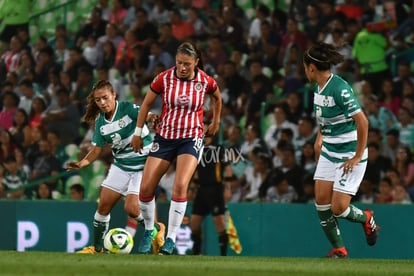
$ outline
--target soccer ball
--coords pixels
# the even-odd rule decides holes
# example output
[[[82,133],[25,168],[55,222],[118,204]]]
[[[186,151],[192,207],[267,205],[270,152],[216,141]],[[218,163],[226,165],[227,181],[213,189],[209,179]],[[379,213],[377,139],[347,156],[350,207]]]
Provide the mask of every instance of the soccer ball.
[[[107,251],[108,253],[117,254],[129,254],[131,251],[133,247],[134,242],[133,238],[129,232],[122,228],[114,228],[109,230],[105,236],[104,241],[104,247]]]

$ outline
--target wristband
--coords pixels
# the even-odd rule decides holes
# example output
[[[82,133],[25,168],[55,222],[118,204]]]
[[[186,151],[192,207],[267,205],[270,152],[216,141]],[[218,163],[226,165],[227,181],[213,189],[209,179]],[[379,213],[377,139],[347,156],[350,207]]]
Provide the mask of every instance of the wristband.
[[[142,128],[140,127],[136,127],[134,133],[135,136],[139,136],[140,137],[142,133]]]

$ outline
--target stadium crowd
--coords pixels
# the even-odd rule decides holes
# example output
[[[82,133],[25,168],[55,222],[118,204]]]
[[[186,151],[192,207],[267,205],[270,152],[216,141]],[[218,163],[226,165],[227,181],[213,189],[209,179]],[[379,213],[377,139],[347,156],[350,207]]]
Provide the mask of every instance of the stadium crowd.
[[[254,14],[249,14],[233,0],[183,0],[179,1],[157,0],[98,0],[99,4],[91,10],[89,18],[76,33],[70,33],[64,24],[58,24],[52,37],[40,36],[35,43],[31,43],[27,26],[17,27],[1,54],[0,67],[1,97],[0,125],[1,197],[11,198],[68,199],[84,198],[93,199],[91,187],[94,178],[89,175],[83,182],[69,181],[73,176],[64,173],[66,162],[74,158],[81,159],[88,151],[94,127],[82,121],[86,105],[86,98],[96,80],[107,79],[112,83],[120,100],[128,100],[140,105],[150,83],[157,74],[175,65],[175,50],[182,41],[192,41],[201,51],[205,71],[216,79],[222,93],[223,103],[220,134],[216,139],[226,150],[226,156],[231,166],[233,176],[223,179],[227,189],[231,189],[228,202],[314,202],[313,175],[315,167],[313,142],[317,131],[313,111],[313,86],[307,82],[303,67],[302,54],[313,42],[322,41],[333,44],[345,58],[344,62],[332,68],[332,72],[341,76],[350,83],[370,122],[368,142],[369,158],[365,176],[355,200],[365,203],[411,203],[414,199],[414,94],[413,58],[406,54],[393,68],[392,57],[412,50],[414,46],[414,1],[359,0],[272,1],[272,9],[262,1],[251,1],[255,7]],[[161,180],[158,200],[170,200],[175,170],[173,166]],[[110,148],[101,155],[102,163],[107,167],[112,161]],[[195,179],[189,186],[189,201],[198,185]],[[68,147],[76,145],[76,156],[69,154]],[[153,108],[153,112],[160,113],[161,100]],[[94,168],[93,174],[102,174],[104,170]],[[212,117],[207,107],[206,120]]]

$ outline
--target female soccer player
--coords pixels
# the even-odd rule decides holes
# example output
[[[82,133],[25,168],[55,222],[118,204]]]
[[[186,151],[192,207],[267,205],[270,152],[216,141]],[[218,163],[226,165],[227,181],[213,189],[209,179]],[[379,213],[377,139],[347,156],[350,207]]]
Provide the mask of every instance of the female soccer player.
[[[139,222],[143,223],[143,218],[140,214],[138,202],[138,197],[142,175],[142,171],[147,158],[148,152],[152,145],[152,140],[148,127],[143,124],[142,138],[143,142],[143,149],[141,153],[134,152],[130,145],[130,142],[134,133],[137,118],[140,108],[134,104],[127,102],[118,102],[116,99],[116,94],[110,82],[103,80],[97,82],[93,87],[91,92],[88,97],[88,104],[84,120],[89,123],[95,121],[95,129],[92,140],[93,147],[85,157],[79,162],[69,162],[67,166],[67,170],[76,170],[89,165],[98,158],[102,150],[106,143],[110,143],[114,158],[114,162],[111,166],[108,174],[103,183],[97,210],[94,216],[94,245],[86,247],[77,253],[94,254],[103,252],[103,239],[108,229],[110,218],[110,212],[121,197],[126,196],[124,208],[127,214]],[[164,243],[164,232],[165,227],[160,223],[156,223],[154,231],[150,233],[153,240],[154,238],[154,252]],[[154,114],[147,119],[154,120]]]
[[[213,135],[218,132],[221,108],[221,97],[219,89],[215,80],[200,69],[202,65],[199,52],[191,43],[184,42],[177,48],[176,59],[176,66],[160,73],[153,80],[139,112],[135,134],[131,143],[134,150],[140,152],[143,145],[143,128],[147,114],[157,97],[161,95],[163,102],[163,106],[158,130],[144,170],[139,199],[142,214],[145,220],[146,231],[138,249],[140,253],[148,253],[151,244],[150,235],[153,227],[155,203],[154,193],[160,179],[176,156],[176,174],[173,185],[172,197],[169,212],[168,234],[165,243],[160,249],[160,254],[169,255],[173,253],[177,231],[181,224],[187,205],[187,187],[194,173],[203,150],[203,135]],[[210,96],[213,109],[213,116],[211,124],[203,131],[203,107],[206,94]]]
[[[319,43],[304,52],[303,61],[306,75],[309,81],[316,82],[317,86],[314,95],[314,109],[319,127],[318,134],[314,145],[317,162],[317,167],[314,175],[315,183],[315,203],[321,225],[328,239],[333,246],[333,250],[328,253],[327,257],[340,258],[346,258],[348,254],[341,237],[336,218],[346,218],[348,221],[362,223],[367,242],[371,246],[377,242],[379,228],[375,222],[373,210],[361,210],[350,204],[351,199],[357,192],[366,168],[368,152],[366,148],[368,132],[368,121],[356,99],[351,88],[348,83],[330,71],[331,65],[336,65],[343,61],[343,56],[339,54],[333,46],[325,43]]]

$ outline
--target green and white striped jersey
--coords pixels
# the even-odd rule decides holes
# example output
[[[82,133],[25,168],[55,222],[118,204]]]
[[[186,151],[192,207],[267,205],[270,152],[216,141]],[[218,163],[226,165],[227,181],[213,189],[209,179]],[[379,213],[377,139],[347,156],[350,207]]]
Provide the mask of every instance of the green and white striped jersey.
[[[321,155],[334,162],[342,162],[353,157],[355,153],[357,145],[357,127],[355,122],[351,116],[363,111],[362,110],[349,84],[337,75],[332,74],[325,86],[319,92],[319,87],[314,94],[314,110],[318,124],[319,124],[323,138],[322,149]],[[361,162],[367,161],[368,153],[366,147]]]
[[[144,125],[142,133],[144,150],[140,153],[135,153],[130,145],[136,126],[137,117],[140,107],[129,102],[118,102],[117,100],[116,105],[115,113],[111,121],[105,119],[105,114],[101,111],[95,122],[95,130],[92,140],[92,144],[96,146],[103,147],[108,142],[111,146],[114,159],[114,164],[124,171],[138,171],[143,170],[144,165],[148,155],[149,149],[152,145],[152,139],[148,127]]]

